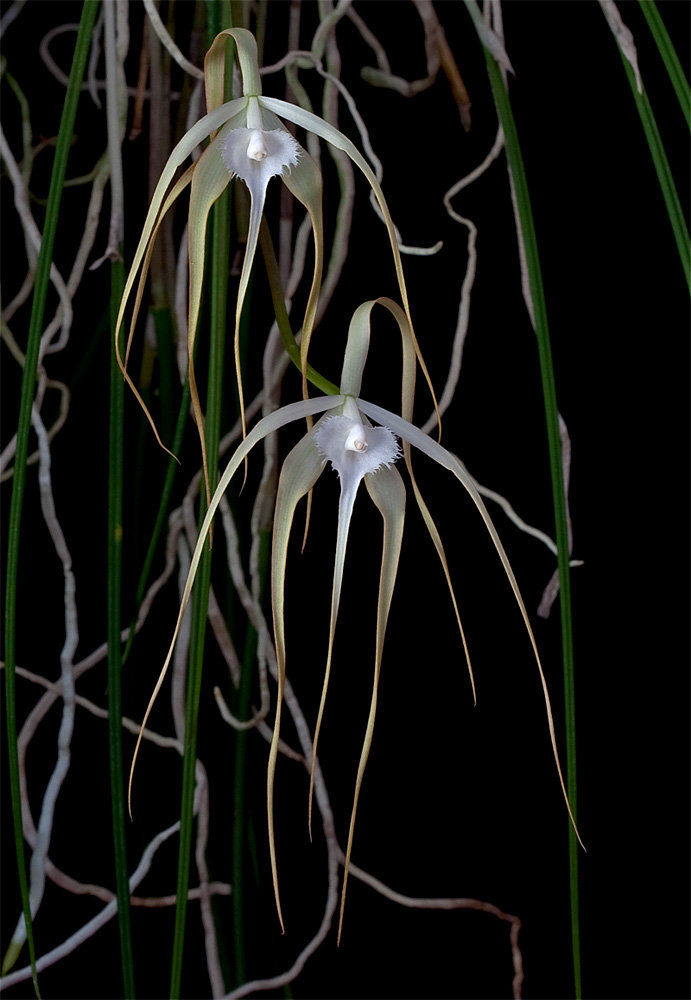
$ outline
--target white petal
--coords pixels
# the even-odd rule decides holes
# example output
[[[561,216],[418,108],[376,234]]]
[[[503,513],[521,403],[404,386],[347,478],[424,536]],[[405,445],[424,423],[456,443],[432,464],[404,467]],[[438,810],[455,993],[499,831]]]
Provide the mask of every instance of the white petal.
[[[385,464],[388,468],[401,454],[395,435],[388,428],[381,426],[366,426],[343,415],[327,417],[315,434],[315,441],[320,452],[329,460],[341,479],[352,481],[353,477],[358,481],[366,474],[375,472]]]
[[[300,149],[295,139],[286,131],[279,129],[267,131],[245,128],[235,128],[228,133],[223,144],[222,151],[223,160],[228,170],[242,178],[252,189],[256,184],[265,187],[271,177],[282,174],[285,169],[297,165]]]

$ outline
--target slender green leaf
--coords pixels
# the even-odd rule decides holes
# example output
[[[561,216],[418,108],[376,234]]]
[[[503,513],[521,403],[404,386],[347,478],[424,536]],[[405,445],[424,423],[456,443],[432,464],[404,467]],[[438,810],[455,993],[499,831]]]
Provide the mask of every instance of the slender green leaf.
[[[647,94],[638,94],[633,69],[622,54],[622,60],[643,127],[660,185],[687,283],[691,294],[691,240],[669,164]]]
[[[198,582],[194,597],[186,695],[186,710],[183,761],[183,773],[177,889],[177,896],[170,993],[171,1000],[177,1000],[181,995],[181,984],[192,834],[198,719],[211,567],[211,553],[207,544],[201,556]],[[205,506],[202,496],[202,512]]]
[[[24,852],[20,797],[15,702],[16,615],[17,603],[17,583],[21,519],[26,479],[26,461],[41,333],[60,204],[82,80],[98,5],[94,0],[83,5],[57,141],[40,252],[38,257],[27,348],[23,372],[20,409],[17,431],[15,464],[9,520],[5,622],[5,671],[9,769],[15,842],[19,880],[35,992],[39,997],[32,922],[29,901]],[[2,971],[8,971],[5,960]]]
[[[514,182],[528,270],[533,307],[546,419],[559,571],[565,706],[567,781],[568,798],[574,822],[577,816],[576,748],[574,674],[568,535],[556,393],[545,301],[529,192],[519,141],[509,97],[496,60],[485,46],[485,53],[490,81],[499,117],[505,136],[507,155]],[[578,844],[575,828],[569,825],[569,852],[572,941],[576,998],[581,997],[581,973],[579,919]]]
[[[247,730],[239,730],[236,735],[236,748],[234,788],[233,841],[232,855],[233,859],[232,899],[233,909],[233,931],[235,951],[235,985],[240,985],[246,981],[244,935],[244,896],[245,844],[247,837],[247,820],[245,802],[247,744],[249,734]],[[238,717],[244,720],[249,716],[252,683],[257,659],[258,635],[256,629],[248,622],[239,692]],[[271,529],[268,527],[261,532],[258,565],[260,585],[259,600],[261,601],[269,565],[271,546]]]
[[[285,349],[294,365],[301,370],[301,352],[292,330],[285,304],[284,292],[281,283],[279,268],[269,230],[265,220],[262,220],[259,235],[259,240],[265,262],[275,316],[280,335]],[[306,377],[308,381],[325,393],[331,395],[339,394],[339,388],[323,376],[307,362],[306,367]]]
[[[179,853],[176,911],[170,995],[172,1000],[180,997],[193,821],[198,720],[211,568],[211,549],[207,544],[201,556],[200,577],[193,604],[191,640],[188,670]],[[205,437],[210,489],[215,489],[218,476],[218,463],[228,287],[228,265],[230,241],[230,192],[227,188],[214,204],[212,214],[213,225],[210,312],[211,330]],[[200,508],[200,524],[206,512],[207,504],[202,496]]]
[[[173,441],[177,433],[174,421],[176,417],[174,396],[176,387],[179,383],[177,377],[177,370],[175,358],[175,327],[171,309],[166,298],[163,304],[153,306],[151,310],[156,336],[156,354],[159,370],[159,400],[161,416],[161,428],[163,440]],[[180,449],[179,443],[173,443],[173,451]]]
[[[129,657],[135,637],[135,627],[138,613],[145,595],[147,585],[157,546],[164,528],[176,473],[179,465],[175,458],[170,456],[154,525],[137,586],[135,602],[135,613],[132,619],[127,643],[122,659],[123,665]],[[186,379],[173,439],[173,453],[177,455],[180,450],[190,407],[190,398],[189,379]]]
[[[669,164],[653,112],[645,88],[639,91],[633,67],[620,47],[620,53],[626,74],[643,127],[667,210],[687,284],[691,294],[691,240]]]
[[[123,439],[124,385],[117,359],[114,339],[118,308],[124,286],[124,264],[116,260],[111,266],[111,335],[108,512],[108,704],[110,778],[116,885],[124,993],[125,998],[135,997],[130,915],[130,897],[126,847],[122,744],[121,674],[122,663],[121,648],[121,616],[123,472]]]
[[[638,0],[664,63],[673,86],[689,129],[691,130],[691,92],[676,52],[654,0]]]

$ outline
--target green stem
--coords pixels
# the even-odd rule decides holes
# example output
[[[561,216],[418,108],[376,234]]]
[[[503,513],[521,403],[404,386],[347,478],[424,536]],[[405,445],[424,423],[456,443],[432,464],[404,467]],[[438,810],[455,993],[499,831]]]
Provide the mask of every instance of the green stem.
[[[164,441],[170,441],[174,433],[173,421],[174,417],[174,387],[177,381],[177,373],[174,354],[174,325],[170,306],[166,304],[152,308],[152,313],[156,335],[157,353],[159,365],[159,397],[161,417],[161,431]]]
[[[119,306],[125,284],[124,264],[116,260],[111,267],[111,304],[110,309],[111,331],[108,516],[108,703],[110,777],[116,884],[124,994],[127,999],[135,997],[130,918],[130,899],[126,845],[122,750],[121,672],[121,591],[122,573],[123,441],[124,383],[115,352],[115,329]]]
[[[108,530],[107,586],[108,706],[110,784],[117,908],[124,995],[129,1000],[134,1000],[135,992],[130,917],[130,898],[126,843],[122,748],[121,676],[122,672],[121,621],[122,586],[124,385],[115,352],[119,305],[124,290],[125,278],[122,254],[124,239],[124,187],[122,167],[121,132],[123,125],[121,108],[114,5],[106,4],[104,8],[104,29],[106,80],[106,101],[111,204],[110,240],[117,240],[116,256],[111,265],[110,321],[111,351],[109,437]],[[124,345],[122,339],[117,345],[121,353]]]
[[[135,601],[135,613],[132,619],[127,644],[122,659],[123,665],[129,657],[135,636],[135,627],[138,613],[145,595],[146,589],[157,546],[166,521],[174,481],[179,463],[171,456],[168,460],[168,465],[155,522],[138,582]],[[172,449],[175,455],[179,454],[190,407],[190,398],[189,381],[186,379],[174,434]]]
[[[236,749],[234,787],[233,856],[233,890],[232,894],[236,985],[241,985],[246,980],[244,954],[244,909],[243,896],[245,860],[246,822],[245,804],[247,729],[236,733]],[[237,711],[237,718],[244,720],[249,716],[253,674],[257,655],[258,635],[252,624],[248,623],[243,659]],[[258,563],[260,582],[259,602],[262,598],[269,563],[271,547],[271,528],[267,527],[261,530]]]
[[[211,568],[211,550],[206,545],[200,561],[193,601],[191,641],[189,662],[183,766],[183,780],[175,932],[171,976],[171,1000],[180,996],[181,979],[192,834],[198,720]],[[211,489],[214,490],[218,477],[218,459],[220,436],[220,419],[223,383],[223,362],[226,328],[229,246],[230,190],[225,190],[213,207],[213,232],[210,323],[211,337],[205,431]],[[200,526],[207,507],[203,494],[200,505]]]
[[[60,204],[82,80],[98,3],[84,2],[82,11],[56,146],[44,227],[38,259],[22,385],[9,522],[5,623],[5,673],[8,756],[14,832],[18,874],[35,993],[40,996],[37,979],[34,941],[26,872],[21,813],[15,699],[15,678],[17,586],[21,520],[26,479],[26,464],[31,416],[43,319]],[[5,958],[2,971],[8,971]]]
[[[638,0],[664,63],[673,86],[689,129],[691,130],[691,95],[688,82],[668,33],[654,0]]]
[[[199,565],[192,604],[191,636],[188,668],[178,869],[177,893],[170,994],[171,1000],[180,997],[192,835],[199,706],[211,570],[211,545],[204,547]],[[218,476],[218,464],[228,283],[230,191],[226,190],[212,208],[213,241],[212,248],[210,312],[210,348],[205,435],[211,490],[215,488]],[[207,3],[207,25],[210,44],[220,29],[220,19],[228,18],[225,27],[232,27],[227,4]],[[229,46],[226,68],[226,89],[232,79],[232,47]],[[199,527],[206,513],[206,500],[203,491],[200,496]]]
[[[181,982],[192,835],[198,719],[208,600],[210,585],[211,553],[207,545],[204,550],[198,570],[192,609],[192,621],[186,697],[186,710],[183,761],[183,772],[176,908],[170,994],[171,1000],[177,1000],[181,994]],[[205,499],[202,495],[200,517],[205,513]]]
[[[546,421],[558,557],[565,707],[567,791],[574,820],[577,816],[575,696],[568,532],[557,402],[546,308],[536,237],[526,176],[519,142],[508,93],[498,65],[493,56],[485,49],[489,77],[499,117],[505,136],[507,156],[514,182],[532,298]],[[580,947],[578,863],[578,842],[573,826],[569,824],[570,903],[575,995],[578,999],[582,996]],[[466,3],[476,24],[479,16],[476,4]]]
[[[301,371],[300,349],[293,334],[286,308],[280,273],[273,245],[266,221],[262,219],[259,232],[259,241],[265,263],[276,321],[284,347],[294,365]],[[308,363],[306,367],[307,380],[326,394],[339,395],[341,389],[318,372]]]
[[[691,240],[669,164],[646,91],[639,93],[634,71],[628,60],[620,50],[622,61],[641,121],[657,175],[687,283],[691,295]],[[688,86],[686,91],[688,103]]]

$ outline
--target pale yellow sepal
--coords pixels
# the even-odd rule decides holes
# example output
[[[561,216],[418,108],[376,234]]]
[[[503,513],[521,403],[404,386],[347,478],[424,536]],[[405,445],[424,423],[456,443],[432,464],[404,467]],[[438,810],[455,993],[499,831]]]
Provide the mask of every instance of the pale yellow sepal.
[[[192,177],[188,223],[189,290],[188,303],[188,368],[191,404],[200,439],[207,500],[207,506],[210,499],[210,486],[204,427],[204,420],[194,370],[194,351],[204,276],[207,223],[210,210],[230,182],[231,177],[218,153],[218,147],[212,143],[204,151],[195,165]],[[242,112],[225,125],[219,134],[217,142],[222,141],[223,134],[231,129],[235,120],[242,116]]]
[[[384,640],[397,572],[403,533],[405,513],[405,488],[402,478],[395,468],[382,467],[376,474],[365,476],[365,485],[370,496],[382,515],[384,527],[381,570],[377,611],[376,642],[373,687],[365,736],[359,762],[346,851],[339,917],[337,943],[340,944],[343,922],[346,893],[359,795],[372,742],[376,713],[379,681],[383,654]]]
[[[5,976],[14,966],[21,953],[23,946],[23,942],[19,942],[11,941],[4,956],[0,975]]]
[[[165,678],[182,622],[183,616],[191,595],[201,556],[212,522],[222,498],[232,478],[256,444],[269,434],[289,423],[343,405],[344,397],[339,395],[306,400],[284,406],[260,420],[237,448],[225,469],[213,495],[200,529],[181,600],[177,621],[167,655],[146,709],[140,729],[130,770],[128,789],[128,806],[131,817],[131,795],[133,774],[144,728]]]
[[[273,620],[278,674],[278,689],[275,719],[269,759],[267,778],[267,806],[270,852],[273,884],[278,915],[283,931],[284,926],[280,902],[273,816],[273,794],[286,670],[285,617],[285,576],[288,544],[296,506],[300,499],[311,490],[323,470],[323,460],[314,444],[314,429],[306,437],[302,438],[285,459],[281,471],[278,487],[273,530],[271,571]]]

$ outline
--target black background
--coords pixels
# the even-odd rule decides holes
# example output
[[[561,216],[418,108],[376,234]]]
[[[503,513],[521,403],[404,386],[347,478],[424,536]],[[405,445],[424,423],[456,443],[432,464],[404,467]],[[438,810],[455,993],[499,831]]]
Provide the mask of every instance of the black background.
[[[579,776],[578,824],[589,853],[580,855],[583,995],[615,998],[688,997],[688,294],[654,169],[615,43],[596,2],[513,2],[503,5],[506,44],[516,74],[509,85],[532,198],[550,325],[558,399],[572,439],[571,502],[575,557],[585,562],[572,573]],[[540,685],[527,636],[495,552],[471,503],[448,474],[420,456],[415,469],[446,546],[476,675],[479,704],[474,708],[450,599],[412,495],[388,634],[374,742],[359,806],[353,861],[398,891],[413,896],[478,897],[521,917],[525,997],[571,997],[567,821],[551,754]],[[373,59],[346,18],[339,27],[344,81],[356,98],[384,167],[384,191],[406,244],[445,243],[439,256],[403,261],[417,333],[438,394],[443,387],[466,258],[466,231],[448,219],[440,199],[455,180],[482,162],[498,127],[482,54],[463,5],[447,0],[435,5],[473,102],[471,132],[464,134],[444,78],[413,100],[364,86],[358,70]],[[553,534],[548,462],[536,344],[522,298],[505,156],[453,201],[478,227],[478,264],[460,384],[444,422],[444,440],[480,482],[504,494],[526,520]],[[510,997],[512,972],[507,925],[474,911],[434,912],[400,908],[351,878],[341,947],[333,931],[292,987],[294,997]],[[77,299],[71,346],[55,360],[56,377],[75,380],[70,429],[54,441],[55,493],[75,560],[83,655],[105,638],[108,337],[86,355],[108,294],[106,269],[87,275]],[[299,767],[281,760],[276,777],[276,829],[286,936],[281,938],[273,904],[264,813],[266,746],[256,735],[250,742],[248,793],[257,846],[255,866],[247,863],[247,976],[273,976],[289,966],[321,922],[326,888],[326,855],[318,826],[311,846],[306,831],[307,781]],[[320,756],[343,844],[371,686],[380,534],[378,516],[363,493],[355,508]],[[310,725],[316,717],[325,655],[338,485],[330,472],[317,485],[311,540],[303,557],[296,539],[288,565],[288,670]],[[59,801],[50,857],[76,877],[112,885],[106,726],[78,713],[72,751],[74,764]],[[367,206],[367,185],[358,178],[351,251],[339,291],[314,337],[311,362],[336,382],[352,309],[367,298],[398,294],[384,231]],[[29,476],[22,545],[18,662],[57,677],[61,635],[60,570],[39,530],[35,469]],[[38,40],[55,23],[79,18],[80,4],[31,1],[5,40],[4,52],[32,105],[34,135],[56,135],[63,93],[36,58]],[[533,614],[555,565],[548,551],[491,509],[529,610],[550,687],[560,747],[564,735],[558,612],[545,623]],[[211,877],[229,881],[232,741],[218,723],[211,688],[228,680],[213,650],[205,669],[199,751],[212,779]],[[682,115],[637,3],[618,5],[637,42],[641,69],[688,218],[689,144]],[[77,953],[40,976],[44,997],[121,996],[116,925],[112,922]],[[148,750],[138,768],[130,859],[177,813],[181,767],[170,751]],[[368,1],[355,6],[387,47],[393,72],[411,79],[425,74],[421,27],[412,3]],[[166,996],[174,911],[132,912],[138,995]],[[158,608],[123,679],[124,713],[140,719],[175,619],[174,592]],[[394,326],[378,317],[363,396],[396,409],[400,363]],[[35,929],[39,955],[59,942],[102,905],[67,896],[49,883]],[[144,464],[151,466],[151,496],[125,502],[126,579],[136,580],[139,562],[134,540],[150,531],[160,457],[149,439]],[[134,143],[124,154],[129,218],[125,260],[132,258],[146,205],[145,152]],[[104,121],[84,98],[68,177],[83,172],[104,147]],[[3,952],[18,913],[7,780],[3,772]],[[55,708],[29,757],[35,816],[54,760],[59,715]],[[206,996],[203,945],[195,904],[190,904],[183,995]],[[689,5],[661,1],[659,8],[689,76]],[[176,839],[163,849],[141,892],[175,892]],[[267,62],[284,54],[288,3],[270,3]],[[4,442],[13,434],[18,390],[14,364],[3,358]],[[10,184],[3,178],[3,270],[15,281]],[[104,705],[106,667],[86,677],[79,691]],[[16,108],[4,93],[3,125],[18,154]],[[134,463],[139,414],[128,397],[128,461]],[[196,440],[190,433],[182,457],[185,474],[197,467]],[[71,246],[70,197],[65,199],[58,237]],[[230,951],[230,901],[220,900],[217,914]],[[138,53],[143,11],[132,4],[132,51]],[[316,4],[305,4],[305,48],[316,25]],[[324,155],[328,231],[334,171]],[[20,721],[35,694],[18,679]],[[420,380],[416,420],[429,416],[429,398]],[[35,188],[47,190],[50,164],[37,165]],[[288,376],[283,399],[298,398],[299,378]],[[283,97],[280,78],[269,77],[264,92]],[[247,375],[246,399],[258,385],[257,364]],[[6,991],[7,998],[32,995],[26,982]],[[345,108],[340,127],[359,141]],[[152,721],[171,732],[163,705]],[[6,524],[10,487],[1,494]]]

